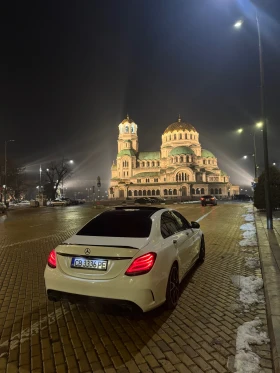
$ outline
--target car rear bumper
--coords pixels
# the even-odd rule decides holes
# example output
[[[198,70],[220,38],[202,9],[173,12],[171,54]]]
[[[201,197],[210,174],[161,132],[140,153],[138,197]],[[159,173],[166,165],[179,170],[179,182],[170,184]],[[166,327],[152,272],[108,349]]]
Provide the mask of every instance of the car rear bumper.
[[[57,300],[75,295],[80,295],[88,297],[93,297],[99,299],[113,300],[119,303],[132,303],[138,306],[144,313],[158,306],[163,303],[165,299],[155,300],[155,290],[153,291],[149,285],[149,277],[146,275],[131,277],[127,276],[123,276],[109,280],[88,280],[66,275],[57,268],[53,269],[47,266],[44,274],[47,293],[50,300]]]

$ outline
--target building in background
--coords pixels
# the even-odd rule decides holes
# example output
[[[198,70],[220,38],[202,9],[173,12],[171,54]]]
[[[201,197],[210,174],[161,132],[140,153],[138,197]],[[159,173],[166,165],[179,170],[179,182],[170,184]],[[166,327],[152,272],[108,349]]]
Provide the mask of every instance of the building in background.
[[[239,186],[233,186],[230,182],[230,177],[223,171],[219,169],[217,159],[213,153],[201,147],[199,140],[199,133],[191,124],[183,122],[179,116],[177,122],[170,124],[165,130],[162,135],[162,143],[160,151],[140,152],[137,132],[138,128],[137,124],[127,115],[127,118],[122,121],[119,125],[118,150],[117,158],[111,167],[112,174],[109,192],[110,198],[114,198],[123,199],[129,197],[156,196],[189,199],[193,196],[197,197],[206,194],[212,194],[218,197],[228,197],[239,193]]]

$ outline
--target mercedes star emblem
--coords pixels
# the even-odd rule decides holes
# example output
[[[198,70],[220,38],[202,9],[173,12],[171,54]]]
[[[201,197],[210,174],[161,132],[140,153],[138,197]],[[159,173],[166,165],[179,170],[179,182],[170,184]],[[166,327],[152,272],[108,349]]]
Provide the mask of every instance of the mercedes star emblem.
[[[85,249],[85,254],[88,255],[91,253],[91,250],[88,248]]]

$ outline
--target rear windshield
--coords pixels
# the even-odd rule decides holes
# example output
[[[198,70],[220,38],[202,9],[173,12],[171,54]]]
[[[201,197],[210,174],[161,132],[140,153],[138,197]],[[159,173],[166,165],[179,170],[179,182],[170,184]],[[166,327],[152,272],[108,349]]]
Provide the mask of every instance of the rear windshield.
[[[214,196],[210,195],[207,195],[203,196],[203,198],[212,198]]]
[[[108,212],[105,212],[93,219],[82,228],[76,235],[89,236],[118,237],[140,238],[144,238],[149,237],[151,229],[152,222],[150,218],[151,213],[147,213],[146,211],[112,211]]]

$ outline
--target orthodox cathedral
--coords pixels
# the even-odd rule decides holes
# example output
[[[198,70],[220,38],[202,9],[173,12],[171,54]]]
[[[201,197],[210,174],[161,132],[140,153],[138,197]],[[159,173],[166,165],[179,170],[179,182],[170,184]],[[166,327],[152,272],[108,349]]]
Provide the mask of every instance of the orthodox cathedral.
[[[138,126],[127,114],[127,118],[122,121],[119,125],[118,148],[116,163],[114,161],[111,170],[112,174],[111,178],[109,194],[110,198],[124,199],[128,197],[155,196],[174,198],[190,199],[190,197],[198,197],[205,194],[212,194],[218,197],[228,197],[234,194],[239,194],[239,187],[230,184],[228,175],[218,167],[217,159],[213,153],[208,150],[202,149],[199,139],[199,134],[195,128],[190,124],[182,121],[180,115],[176,122],[169,125],[162,134],[162,144],[159,151],[139,151],[138,135],[137,134]]]

